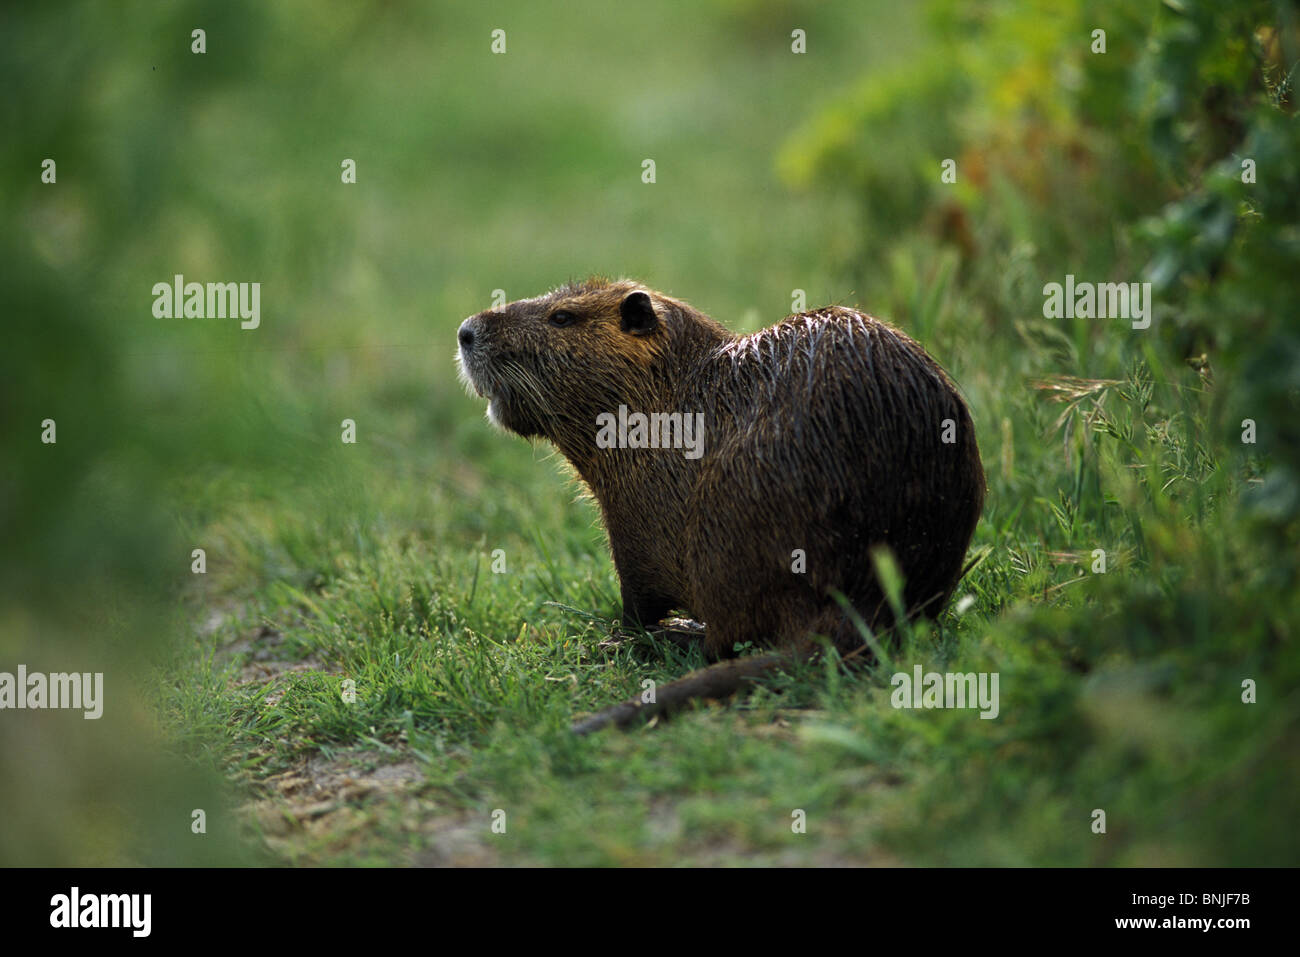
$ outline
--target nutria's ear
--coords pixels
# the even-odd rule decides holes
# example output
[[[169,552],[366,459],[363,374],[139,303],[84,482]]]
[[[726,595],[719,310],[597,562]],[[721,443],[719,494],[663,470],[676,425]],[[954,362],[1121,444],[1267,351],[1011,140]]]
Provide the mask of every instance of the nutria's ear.
[[[621,327],[623,331],[636,335],[644,335],[653,331],[659,322],[649,295],[645,292],[640,290],[629,293],[620,303]]]

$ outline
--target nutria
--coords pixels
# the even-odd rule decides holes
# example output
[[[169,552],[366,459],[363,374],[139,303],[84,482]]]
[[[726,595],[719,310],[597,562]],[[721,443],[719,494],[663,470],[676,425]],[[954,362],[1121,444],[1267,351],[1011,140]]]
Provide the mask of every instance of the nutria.
[[[937,616],[954,589],[984,500],[984,477],[969,411],[946,374],[912,338],[873,317],[838,305],[796,315],[756,333],[739,337],[689,305],[632,281],[592,279],[479,313],[463,322],[458,331],[460,376],[488,403],[489,419],[522,437],[546,437],[566,456],[599,505],[620,581],[624,623],[652,627],[676,608],[704,621],[706,657],[729,658],[738,642],[775,649],[775,653],[720,663],[660,689],[651,705],[635,699],[574,726],[580,731],[632,721],[677,705],[684,697],[725,697],[744,680],[816,651],[815,635],[829,639],[841,653],[855,654],[864,642],[837,593],[877,632],[895,623],[876,574],[872,550],[887,545],[904,577],[907,615]],[[637,414],[675,413],[637,431]],[[625,426],[623,440],[611,441],[615,422]]]

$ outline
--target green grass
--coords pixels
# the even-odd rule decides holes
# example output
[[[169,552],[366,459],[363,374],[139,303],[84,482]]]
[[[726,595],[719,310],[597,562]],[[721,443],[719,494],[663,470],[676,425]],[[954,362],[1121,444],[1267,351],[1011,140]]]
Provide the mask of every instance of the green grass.
[[[0,854],[12,862],[230,862],[611,865],[761,864],[1246,865],[1300,860],[1292,818],[1300,690],[1292,524],[1274,535],[1246,502],[1279,447],[1243,450],[1224,404],[1229,368],[1193,369],[1168,337],[1133,337],[1122,324],[1042,319],[1041,282],[1065,275],[1135,277],[1144,259],[1119,228],[1180,198],[1120,123],[1104,138],[1054,85],[1070,23],[1005,15],[1013,27],[967,43],[946,8],[736,1],[710,4],[503,6],[341,8],[324,20],[311,4],[213,6],[205,59],[187,54],[191,16],[81,6],[59,35],[51,12],[24,12],[5,48],[15,126],[39,154],[60,157],[58,190],[33,182],[31,157],[6,157],[6,210],[27,232],[5,239],[21,314],[6,436],[51,413],[61,417],[57,464],[15,443],[23,481],[0,621],[5,662],[54,653],[106,660],[132,678],[131,704],[94,729],[62,726],[38,783],[0,798],[31,834],[0,833]],[[617,636],[619,588],[597,516],[552,450],[496,432],[455,380],[455,326],[501,288],[514,299],[589,273],[637,276],[745,332],[781,319],[800,288],[809,304],[855,303],[915,334],[957,380],[971,405],[990,489],[958,611],[887,638],[891,666],[847,672],[825,661],[767,681],[743,702],[702,707],[655,727],[575,739],[569,722],[703,663],[652,636]],[[153,320],[145,291],[172,274],[263,282],[262,329]],[[893,709],[889,675],[919,662],[929,671],[998,671],[1002,713]],[[918,181],[950,154],[990,167],[988,182],[959,189],[975,244],[964,252],[935,217],[949,197]],[[1133,37],[1115,29],[1115,58],[1087,74],[1079,102],[1137,56]],[[212,845],[181,844],[192,807],[209,808]],[[36,758],[0,747],[0,772],[16,781]],[[809,55],[788,53],[792,27],[808,29]],[[338,183],[341,158],[358,160],[358,185]],[[508,30],[507,56],[486,52],[496,26]],[[190,574],[190,549],[206,550],[207,575]],[[1259,704],[1241,704],[1242,679],[1259,682]],[[657,159],[658,183],[639,182],[644,157]],[[357,444],[339,441],[342,419],[357,422]],[[1107,811],[1107,833],[1091,832],[1095,808]],[[78,782],[54,807],[42,798]]]

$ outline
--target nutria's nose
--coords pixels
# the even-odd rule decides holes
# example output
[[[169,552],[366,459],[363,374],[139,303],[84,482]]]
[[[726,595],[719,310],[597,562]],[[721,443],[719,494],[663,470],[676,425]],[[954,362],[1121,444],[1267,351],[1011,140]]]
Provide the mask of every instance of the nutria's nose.
[[[473,318],[464,321],[459,328],[458,333],[458,339],[460,346],[463,350],[468,351],[472,348],[475,337],[475,333],[473,325]]]

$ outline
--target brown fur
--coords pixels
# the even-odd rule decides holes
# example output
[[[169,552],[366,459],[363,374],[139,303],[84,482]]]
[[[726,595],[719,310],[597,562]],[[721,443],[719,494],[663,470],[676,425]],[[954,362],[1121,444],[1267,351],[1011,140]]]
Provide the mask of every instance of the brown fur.
[[[985,483],[969,411],[946,375],[916,342],[891,326],[849,308],[830,307],[795,316],[748,336],[737,336],[685,303],[631,282],[594,279],[473,316],[462,325],[461,372],[480,395],[492,397],[491,412],[505,429],[552,440],[581,476],[600,506],[621,584],[625,622],[652,626],[674,609],[684,609],[707,625],[706,652],[712,658],[725,658],[740,641],[805,656],[813,634],[828,636],[842,653],[858,649],[862,640],[831,594],[838,589],[876,631],[894,623],[874,571],[871,549],[888,545],[906,579],[904,598],[909,614],[937,615],[951,595],[982,507]],[[598,414],[617,411],[620,403],[633,412],[704,412],[703,456],[692,461],[679,449],[600,449],[596,443]],[[560,329],[547,320],[558,311],[571,312],[578,320]],[[791,571],[796,548],[806,553],[806,574]],[[946,418],[956,423],[956,442],[940,441]]]

